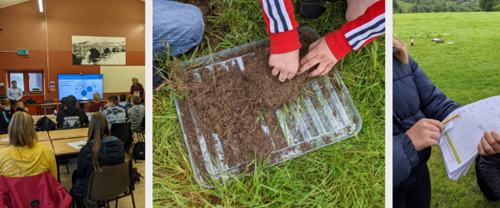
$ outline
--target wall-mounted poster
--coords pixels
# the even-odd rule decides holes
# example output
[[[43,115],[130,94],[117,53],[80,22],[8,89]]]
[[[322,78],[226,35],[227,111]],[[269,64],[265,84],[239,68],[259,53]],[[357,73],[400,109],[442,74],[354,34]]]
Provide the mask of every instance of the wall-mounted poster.
[[[72,36],[72,43],[73,65],[126,65],[126,37],[106,37],[84,36]]]
[[[55,91],[55,81],[50,81],[49,84],[49,91]]]

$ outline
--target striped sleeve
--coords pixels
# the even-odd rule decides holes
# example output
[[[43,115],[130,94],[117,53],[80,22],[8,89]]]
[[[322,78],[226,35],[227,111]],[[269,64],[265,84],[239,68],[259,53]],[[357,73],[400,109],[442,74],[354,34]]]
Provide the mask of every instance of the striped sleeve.
[[[385,33],[385,0],[380,0],[368,8],[365,13],[356,19],[343,25],[341,29],[326,35],[325,39],[330,49],[337,60],[340,60],[352,50],[359,50],[363,45],[367,44],[379,36]]]
[[[270,36],[271,54],[275,54],[286,53],[300,48],[301,46],[297,29],[299,25],[295,18],[294,13],[294,8],[291,0],[260,0],[261,3],[265,21],[267,25],[266,31]]]

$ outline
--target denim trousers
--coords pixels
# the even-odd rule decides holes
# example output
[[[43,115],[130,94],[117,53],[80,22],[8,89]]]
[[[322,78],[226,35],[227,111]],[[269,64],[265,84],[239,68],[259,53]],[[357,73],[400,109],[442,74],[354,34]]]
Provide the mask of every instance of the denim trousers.
[[[203,36],[204,28],[203,16],[201,11],[196,6],[168,0],[153,0],[153,58],[160,58],[166,54],[163,52],[168,43],[169,55],[176,55],[184,53],[200,42]],[[164,72],[162,70],[158,70],[159,66],[154,62],[153,69],[153,89],[155,89],[163,83]]]
[[[169,50],[171,55],[176,55],[184,53],[201,41],[203,35],[204,27],[203,16],[200,10],[196,6],[168,0],[153,0],[153,49],[155,53],[164,50],[163,41],[170,46]]]

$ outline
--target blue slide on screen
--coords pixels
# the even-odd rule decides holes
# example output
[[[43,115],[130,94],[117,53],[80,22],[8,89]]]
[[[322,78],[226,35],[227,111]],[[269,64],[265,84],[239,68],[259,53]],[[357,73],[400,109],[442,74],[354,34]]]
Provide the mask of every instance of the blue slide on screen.
[[[103,92],[103,74],[58,74],[58,87],[59,101],[64,97],[71,95],[75,96],[77,100],[92,100],[93,96],[96,92],[100,94],[102,100]]]

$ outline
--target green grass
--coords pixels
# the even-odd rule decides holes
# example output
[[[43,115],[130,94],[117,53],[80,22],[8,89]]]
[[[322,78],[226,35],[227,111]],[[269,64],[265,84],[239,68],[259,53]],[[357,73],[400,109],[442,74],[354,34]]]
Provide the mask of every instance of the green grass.
[[[500,63],[500,39],[498,25],[500,25],[500,13],[437,13],[415,14],[394,14],[394,34],[408,44],[411,35],[414,39],[415,46],[409,48],[409,53],[419,64],[435,84],[449,97],[460,104],[464,105],[493,96],[499,95],[500,83],[499,69]],[[498,202],[489,202],[482,194],[476,182],[474,164],[470,168],[466,176],[462,176],[457,182],[451,181],[447,175],[439,148],[435,146],[432,150],[432,155],[428,163],[430,168],[432,188],[432,207],[496,207],[500,206]],[[434,38],[442,39],[446,43],[436,44],[430,41]],[[454,44],[447,44],[447,42],[454,42]]]
[[[266,169],[258,168],[251,174],[247,175],[214,189],[203,188],[195,181],[171,92],[173,86],[168,84],[159,92],[154,92],[153,153],[154,164],[153,173],[153,187],[154,205],[160,207],[299,207],[383,207],[385,203],[385,142],[384,138],[385,86],[385,69],[384,36],[346,56],[337,66],[345,84],[363,120],[363,127],[358,135],[361,145],[354,137],[334,144]],[[224,2],[211,0],[210,4],[218,9],[218,15],[207,18],[212,24],[212,31],[206,31],[208,39],[219,38],[214,43],[202,44],[195,52],[160,60],[169,77],[177,68],[177,63],[269,37],[265,32],[265,23],[262,16],[261,7],[259,1],[228,1]],[[344,17],[346,6],[344,0],[327,5],[327,14],[316,20],[305,20],[298,17],[300,25],[313,28],[322,35],[339,28],[345,21]],[[219,26],[222,22],[230,27],[227,31],[220,31]]]

